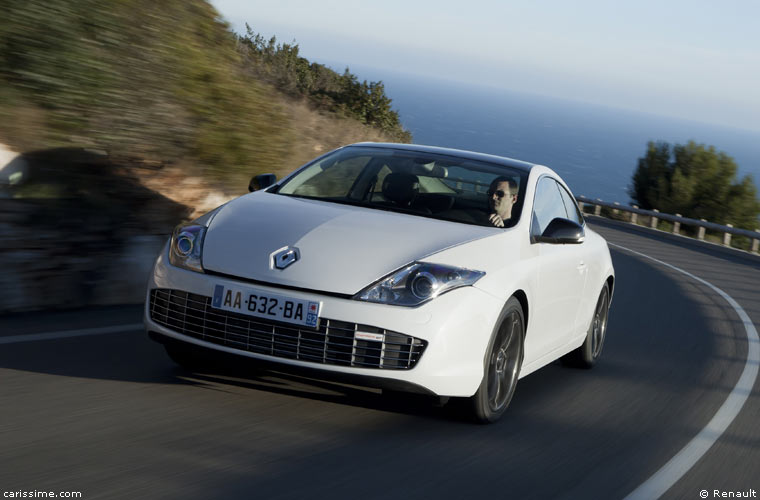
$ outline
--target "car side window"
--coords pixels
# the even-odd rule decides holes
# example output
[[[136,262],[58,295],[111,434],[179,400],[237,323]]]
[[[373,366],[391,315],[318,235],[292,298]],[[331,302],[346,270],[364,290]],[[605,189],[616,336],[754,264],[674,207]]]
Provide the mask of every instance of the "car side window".
[[[559,185],[554,180],[549,177],[544,177],[539,180],[536,190],[533,211],[533,216],[531,232],[532,235],[541,235],[551,221],[555,218],[568,218],[564,202],[561,194]]]
[[[568,217],[567,218],[581,225],[583,224],[583,219],[577,204],[573,198],[563,186],[559,185],[558,184],[560,193],[562,197]]]

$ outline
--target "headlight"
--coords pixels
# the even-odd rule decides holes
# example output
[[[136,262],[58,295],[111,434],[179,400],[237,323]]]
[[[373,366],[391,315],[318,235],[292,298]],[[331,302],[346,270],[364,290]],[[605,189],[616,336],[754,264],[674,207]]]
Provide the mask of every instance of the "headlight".
[[[206,231],[206,227],[194,224],[180,225],[176,227],[172,235],[170,250],[170,262],[175,266],[198,272],[204,272],[201,263],[203,241]]]
[[[417,306],[446,292],[459,287],[472,285],[486,273],[483,272],[451,267],[442,265],[414,262],[408,266],[395,272],[357,294],[353,299],[387,304],[407,306]]]

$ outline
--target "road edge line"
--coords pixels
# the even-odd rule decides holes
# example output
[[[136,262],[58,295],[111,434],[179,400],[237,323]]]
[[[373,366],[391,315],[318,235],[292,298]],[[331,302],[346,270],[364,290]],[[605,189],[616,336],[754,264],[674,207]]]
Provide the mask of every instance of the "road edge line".
[[[610,242],[609,245],[648,259],[686,275],[713,290],[729,303],[742,321],[747,335],[748,351],[743,372],[729,395],[710,421],[692,440],[655,473],[624,498],[624,500],[647,500],[660,497],[688,472],[717,441],[737,416],[751,393],[758,375],[758,365],[760,365],[760,341],[756,328],[742,307],[727,293],[705,280],[678,267],[642,253]]]
[[[32,334],[18,335],[4,337],[0,337],[0,345],[50,340],[83,336],[119,333],[143,329],[145,327],[141,322],[136,324],[120,325],[114,326],[73,330]]]

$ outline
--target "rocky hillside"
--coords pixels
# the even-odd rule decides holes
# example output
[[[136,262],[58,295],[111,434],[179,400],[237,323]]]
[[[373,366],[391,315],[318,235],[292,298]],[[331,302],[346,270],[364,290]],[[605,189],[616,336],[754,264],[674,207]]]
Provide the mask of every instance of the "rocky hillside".
[[[345,144],[363,141],[410,141],[380,82],[361,82],[347,71],[341,75],[299,56],[297,46],[267,41],[250,31],[244,36],[233,33],[206,0],[164,0],[155,3],[138,0],[6,0],[0,18],[0,290],[0,312],[141,302],[150,266],[176,224],[195,217],[247,191],[248,182],[254,174],[269,172],[282,176],[315,156]]]
[[[266,41],[251,31],[245,37],[235,34],[206,0],[166,0],[161,2],[80,0],[10,0],[4,3],[0,24],[0,141],[21,152],[72,146],[103,151],[111,155],[170,165],[224,189],[246,184],[251,175],[264,172],[286,173],[317,153],[348,143],[363,140],[409,140],[409,134],[401,127],[380,82],[360,82],[351,73],[340,74],[298,56],[298,46]]]

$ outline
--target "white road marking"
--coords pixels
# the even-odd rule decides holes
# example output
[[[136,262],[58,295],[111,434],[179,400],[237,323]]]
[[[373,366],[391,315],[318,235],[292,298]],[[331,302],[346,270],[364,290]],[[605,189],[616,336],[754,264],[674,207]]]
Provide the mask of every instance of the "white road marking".
[[[734,309],[744,325],[748,341],[748,352],[743,372],[730,394],[710,421],[693,439],[659,470],[627,496],[624,500],[648,500],[660,497],[690,470],[721,436],[739,413],[752,391],[757,378],[760,361],[760,343],[757,330],[744,310],[731,296],[707,281],[677,267],[644,254],[610,242],[610,245],[651,260],[676,271],[680,272],[705,285],[724,298]]]
[[[9,344],[49,340],[82,336],[110,334],[131,331],[140,330],[145,327],[142,323],[121,325],[106,327],[73,330],[21,335],[0,337],[0,344]]]

